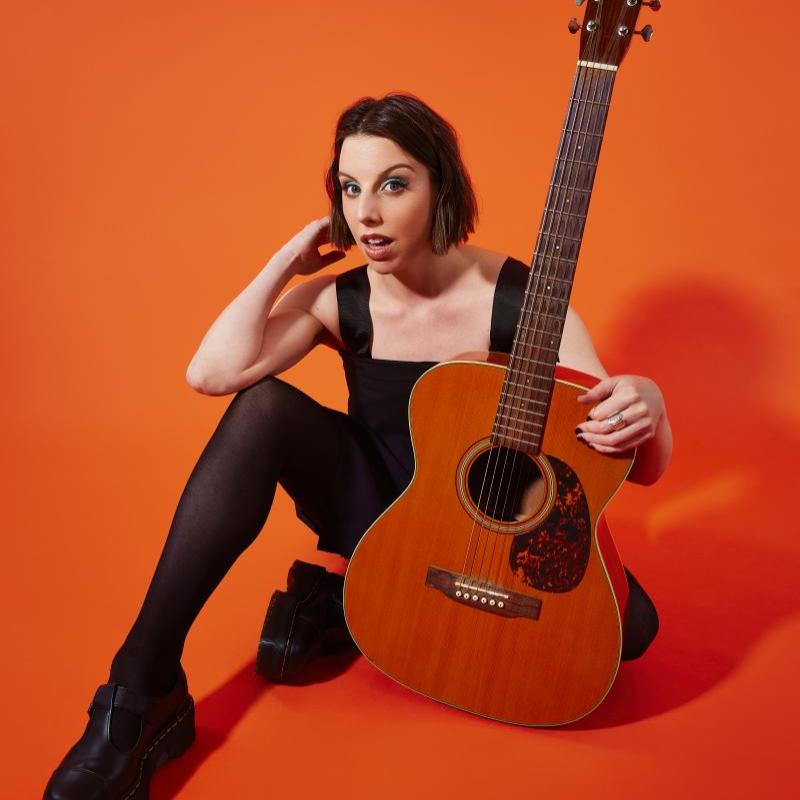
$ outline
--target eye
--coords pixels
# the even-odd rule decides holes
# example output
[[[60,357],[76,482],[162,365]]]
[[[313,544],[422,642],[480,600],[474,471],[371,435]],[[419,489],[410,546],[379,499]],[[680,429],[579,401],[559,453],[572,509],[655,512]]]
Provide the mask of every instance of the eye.
[[[389,178],[384,182],[384,186],[394,185],[399,188],[389,191],[389,193],[400,193],[407,186],[407,182],[405,180],[398,178]],[[353,182],[346,182],[340,186],[345,196],[353,197],[357,195],[348,191],[350,187],[359,187]]]
[[[390,178],[386,183],[386,185],[391,184],[396,184],[401,188],[396,192],[389,192],[392,193],[397,193],[401,190],[407,186],[407,184],[405,181],[398,178]]]

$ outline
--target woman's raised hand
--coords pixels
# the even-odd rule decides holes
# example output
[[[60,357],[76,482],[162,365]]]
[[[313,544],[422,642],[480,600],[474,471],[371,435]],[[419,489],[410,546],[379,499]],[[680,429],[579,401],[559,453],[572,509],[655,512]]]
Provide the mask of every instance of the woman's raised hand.
[[[329,243],[330,216],[326,216],[309,223],[284,245],[283,250],[287,252],[291,260],[290,267],[295,274],[307,275],[312,274],[340,260],[346,256],[346,252],[339,250],[332,250],[324,254],[320,254],[319,249],[322,245]]]

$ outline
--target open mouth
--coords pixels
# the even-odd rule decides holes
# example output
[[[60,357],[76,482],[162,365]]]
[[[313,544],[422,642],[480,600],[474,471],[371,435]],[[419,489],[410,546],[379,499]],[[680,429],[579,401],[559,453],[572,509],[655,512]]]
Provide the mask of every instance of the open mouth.
[[[389,243],[393,240],[389,237],[381,235],[370,235],[361,237],[361,241],[374,246],[378,246]]]
[[[390,249],[394,240],[388,237],[373,235],[366,237],[362,237],[361,240],[368,254],[373,257],[379,257],[385,255]]]

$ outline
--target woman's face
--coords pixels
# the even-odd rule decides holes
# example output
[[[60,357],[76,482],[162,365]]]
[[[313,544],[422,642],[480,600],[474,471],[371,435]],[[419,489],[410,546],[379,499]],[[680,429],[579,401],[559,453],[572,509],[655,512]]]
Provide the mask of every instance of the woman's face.
[[[427,167],[415,159],[392,140],[377,136],[359,134],[349,136],[344,140],[340,153],[338,178],[342,195],[342,206],[345,219],[358,246],[372,265],[380,272],[392,272],[400,265],[413,262],[419,257],[428,258],[432,251],[430,241],[434,193]],[[392,239],[388,246],[372,249],[361,237],[369,235],[381,235]]]

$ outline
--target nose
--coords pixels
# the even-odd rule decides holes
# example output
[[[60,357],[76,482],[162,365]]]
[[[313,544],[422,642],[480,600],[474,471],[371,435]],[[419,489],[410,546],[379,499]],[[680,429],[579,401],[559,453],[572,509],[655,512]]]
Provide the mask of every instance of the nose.
[[[358,205],[357,212],[359,222],[363,224],[379,224],[381,220],[379,201],[369,193],[362,193],[358,200]]]

